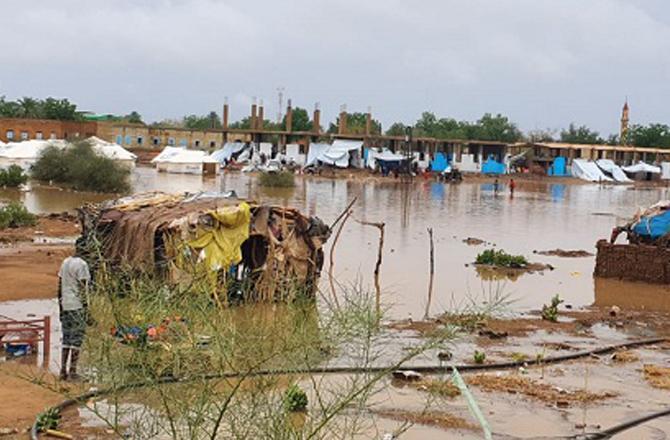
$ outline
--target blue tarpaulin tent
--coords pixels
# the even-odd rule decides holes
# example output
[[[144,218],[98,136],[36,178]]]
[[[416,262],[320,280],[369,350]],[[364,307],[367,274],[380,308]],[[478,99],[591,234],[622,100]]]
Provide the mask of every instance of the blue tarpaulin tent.
[[[494,174],[496,175],[501,174],[505,174],[506,170],[506,166],[501,163],[496,161],[494,156],[492,154],[484,163],[482,166],[481,171],[484,174]]]
[[[448,160],[444,153],[440,152],[436,152],[434,158],[431,162],[431,171],[440,173],[445,171],[448,165]]]
[[[663,236],[670,232],[670,210],[666,210],[654,216],[646,216],[641,218],[633,227],[633,232],[641,236],[647,236],[655,239]]]

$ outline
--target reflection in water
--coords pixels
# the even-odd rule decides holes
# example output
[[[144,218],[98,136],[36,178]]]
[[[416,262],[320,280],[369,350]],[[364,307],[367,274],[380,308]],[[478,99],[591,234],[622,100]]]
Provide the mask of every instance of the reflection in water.
[[[510,253],[531,256],[533,251],[559,248],[584,250],[595,253],[595,241],[608,235],[618,218],[628,218],[635,206],[648,206],[667,196],[667,188],[646,190],[592,185],[567,185],[544,182],[518,182],[514,197],[494,196],[492,185],[462,183],[455,185],[417,180],[413,183],[402,183],[392,179],[366,182],[315,178],[296,178],[296,187],[288,190],[262,189],[257,186],[254,177],[241,173],[225,173],[215,178],[159,173],[152,169],[139,167],[133,175],[135,191],[161,190],[171,192],[210,190],[235,190],[240,197],[249,197],[264,202],[293,206],[330,224],[355,196],[359,197],[353,211],[356,219],[386,222],[382,277],[383,299],[396,317],[421,316],[425,306],[429,264],[426,228],[433,227],[435,239],[435,290],[431,310],[438,311],[449,306],[451,300],[481,293],[482,280],[474,267],[464,267],[482,250],[482,246],[468,246],[460,241],[466,237],[476,237],[495,244]],[[534,261],[554,265],[554,271],[524,275],[506,286],[507,292],[515,297],[517,308],[538,308],[556,294],[575,306],[591,304],[594,300],[593,257],[573,259],[534,255]],[[336,276],[340,282],[349,283],[360,277],[366,286],[372,287],[372,276],[368,268],[373,267],[376,259],[377,231],[354,222],[347,222],[337,248]],[[39,188],[30,193],[0,192],[0,197],[23,198],[31,210],[39,212],[69,210],[85,202],[104,199],[105,195],[70,192]],[[609,212],[617,217],[593,216],[593,212]],[[641,289],[635,284],[633,292]]]
[[[502,280],[517,281],[521,275],[523,275],[525,272],[521,270],[508,269],[491,267],[492,266],[475,266],[475,270],[480,278],[485,281],[497,281]]]
[[[636,282],[632,282],[601,278],[595,278],[595,305],[602,306],[618,306],[623,309],[648,310],[670,312],[670,286],[664,285],[656,285]]]

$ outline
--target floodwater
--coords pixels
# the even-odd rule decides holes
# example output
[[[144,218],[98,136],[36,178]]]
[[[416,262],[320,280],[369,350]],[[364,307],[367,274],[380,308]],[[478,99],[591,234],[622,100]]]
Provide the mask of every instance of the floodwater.
[[[427,228],[433,228],[435,244],[435,279],[431,315],[435,315],[448,308],[460,306],[471,299],[482,300],[492,294],[509,295],[518,311],[538,308],[556,294],[575,307],[597,303],[607,305],[631,300],[638,293],[645,298],[644,305],[670,310],[670,288],[614,281],[593,282],[594,257],[566,258],[535,255],[533,250],[566,249],[582,249],[594,253],[596,240],[609,237],[612,227],[624,223],[637,209],[670,197],[668,188],[644,189],[620,186],[575,185],[546,182],[520,182],[512,199],[504,186],[495,194],[491,183],[445,184],[417,179],[411,184],[392,179],[384,180],[354,181],[314,178],[297,178],[297,187],[290,189],[265,189],[257,186],[253,177],[239,173],[227,173],[217,178],[157,173],[154,169],[139,167],[133,175],[135,192],[158,190],[170,192],[212,190],[235,190],[240,197],[249,197],[262,202],[294,206],[329,223],[339,215],[353,198],[357,197],[353,215],[346,224],[336,247],[334,273],[340,284],[360,282],[371,289],[379,235],[377,228],[359,224],[356,220],[386,223],[385,238],[381,275],[384,305],[389,306],[391,318],[422,317],[425,309],[429,279],[429,243]],[[556,268],[539,273],[524,274],[515,279],[492,279],[471,266],[477,254],[491,245],[470,246],[462,241],[468,237],[476,237],[512,254],[524,254],[530,261],[550,264]],[[85,202],[102,200],[104,195],[39,188],[27,193],[0,193],[0,197],[22,199],[30,210],[37,212],[56,212],[70,210]],[[327,247],[323,279],[327,277],[331,239]],[[327,295],[327,282],[322,288]]]

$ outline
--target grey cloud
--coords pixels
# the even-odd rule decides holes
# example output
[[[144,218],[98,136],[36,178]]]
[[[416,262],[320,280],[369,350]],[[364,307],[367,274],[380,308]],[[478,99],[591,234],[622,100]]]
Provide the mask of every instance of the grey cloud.
[[[634,122],[670,121],[666,98],[669,90],[670,6],[660,1],[589,0],[503,0],[435,1],[366,0],[318,1],[115,0],[11,1],[2,1],[3,15],[13,18],[4,22],[1,44],[0,93],[10,97],[55,95],[70,97],[82,107],[101,112],[127,113],[135,108],[151,120],[219,109],[225,95],[230,97],[233,118],[245,117],[252,96],[265,99],[268,115],[276,114],[276,86],[283,85],[296,104],[309,108],[319,100],[326,120],[332,120],[343,102],[352,110],[365,110],[369,105],[386,126],[395,120],[414,121],[424,109],[462,119],[475,119],[485,112],[504,112],[526,129],[563,127],[572,121],[588,124],[605,133],[616,131],[620,107],[626,94],[630,98]]]

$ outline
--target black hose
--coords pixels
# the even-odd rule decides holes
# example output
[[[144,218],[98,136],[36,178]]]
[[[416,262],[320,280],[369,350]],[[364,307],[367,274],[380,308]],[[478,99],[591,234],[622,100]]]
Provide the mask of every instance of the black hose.
[[[613,426],[597,433],[586,434],[585,436],[577,436],[576,439],[591,440],[608,439],[615,435],[654,419],[670,415],[670,407],[666,407],[665,409],[629,420],[618,425]]]
[[[140,382],[123,385],[121,387],[90,391],[79,396],[63,401],[54,407],[60,411],[84,401],[115,392],[158,384],[166,384],[199,380],[208,380],[222,378],[233,378],[241,376],[254,377],[280,375],[309,374],[345,374],[378,373],[395,370],[392,366],[378,367],[332,367],[297,369],[260,370],[248,374],[236,372],[228,372],[194,377],[183,379],[171,376],[162,377],[155,382]],[[414,371],[427,374],[448,373],[456,369],[463,372],[488,371],[515,368],[526,366],[552,364],[597,355],[604,354],[621,349],[626,349],[665,342],[668,338],[655,338],[628,342],[569,354],[525,361],[514,361],[490,364],[438,365],[410,366],[397,369],[403,371]],[[666,415],[670,412],[670,408],[659,415],[656,413],[630,421],[601,432],[592,434],[600,437],[585,437],[586,440],[608,438],[606,433],[613,429],[619,429],[612,432],[609,436],[645,422],[652,419]],[[30,435],[32,440],[38,440],[37,417],[31,429]]]

